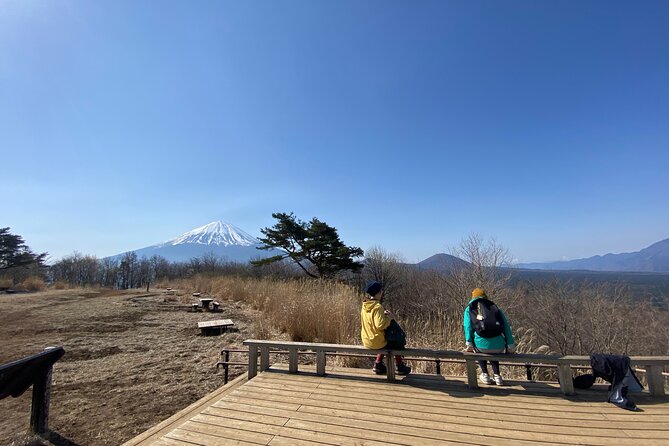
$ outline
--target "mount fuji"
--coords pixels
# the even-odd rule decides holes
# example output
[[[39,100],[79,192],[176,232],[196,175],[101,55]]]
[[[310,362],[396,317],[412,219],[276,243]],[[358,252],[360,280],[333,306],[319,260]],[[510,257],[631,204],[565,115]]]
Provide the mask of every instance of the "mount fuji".
[[[229,223],[221,221],[215,221],[206,225],[196,228],[165,242],[139,249],[134,251],[139,258],[156,255],[161,256],[171,262],[178,262],[187,261],[194,257],[200,257],[206,254],[210,253],[230,261],[241,262],[246,262],[250,260],[275,255],[277,252],[259,250],[255,248],[262,245],[259,240],[237,227]]]

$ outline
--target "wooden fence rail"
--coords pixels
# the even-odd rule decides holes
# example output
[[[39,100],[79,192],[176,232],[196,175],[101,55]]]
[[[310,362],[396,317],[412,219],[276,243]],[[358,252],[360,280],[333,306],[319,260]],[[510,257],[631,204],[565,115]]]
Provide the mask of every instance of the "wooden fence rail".
[[[468,386],[472,389],[478,388],[476,365],[478,360],[490,360],[523,365],[531,364],[551,365],[557,368],[561,391],[566,395],[575,394],[572,376],[572,367],[590,366],[590,356],[565,356],[530,354],[520,354],[502,355],[446,350],[412,349],[396,350],[371,350],[359,345],[349,345],[297,342],[289,342],[262,340],[246,340],[243,344],[249,348],[248,376],[249,380],[258,374],[258,359],[260,359],[260,371],[269,370],[269,356],[271,349],[287,350],[289,357],[289,373],[298,372],[298,351],[309,351],[316,355],[316,369],[319,376],[325,375],[326,357],[328,353],[347,353],[371,355],[383,354],[388,356],[388,364],[393,364],[395,354],[413,358],[427,358],[445,360],[459,360],[465,362],[467,372]],[[631,366],[641,367],[645,370],[650,394],[654,396],[664,396],[663,368],[669,364],[669,357],[638,357],[631,357]],[[387,380],[391,382],[395,381],[395,369],[390,365],[387,369]]]
[[[63,347],[47,347],[43,352],[27,357],[0,366],[0,401],[8,396],[17,397],[23,394],[31,385],[33,386],[30,431],[34,434],[42,434],[48,431],[48,420],[52,370],[54,363],[60,359],[65,353]]]

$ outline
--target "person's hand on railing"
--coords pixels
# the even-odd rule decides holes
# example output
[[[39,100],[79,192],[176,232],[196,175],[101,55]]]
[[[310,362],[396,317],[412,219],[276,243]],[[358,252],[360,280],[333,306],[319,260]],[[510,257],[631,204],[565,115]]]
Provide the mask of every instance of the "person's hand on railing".
[[[511,354],[514,353],[515,353],[516,347],[515,343],[507,346],[507,353]]]
[[[468,345],[467,344],[465,351],[468,352],[473,352],[475,351],[473,347],[474,346]]]

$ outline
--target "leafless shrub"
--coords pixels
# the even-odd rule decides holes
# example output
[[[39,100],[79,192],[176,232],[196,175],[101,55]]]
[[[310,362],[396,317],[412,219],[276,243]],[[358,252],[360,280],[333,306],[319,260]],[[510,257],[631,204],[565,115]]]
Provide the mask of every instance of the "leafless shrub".
[[[619,284],[597,284],[569,282],[554,280],[549,282],[531,283],[517,290],[515,297],[521,304],[512,313],[517,325],[532,331],[534,337],[529,344],[530,350],[541,345],[547,345],[556,352],[562,354],[589,354],[593,352],[634,355],[668,354],[669,350],[666,332],[666,325],[669,316],[667,312],[655,307],[648,301],[635,300],[627,287]]]

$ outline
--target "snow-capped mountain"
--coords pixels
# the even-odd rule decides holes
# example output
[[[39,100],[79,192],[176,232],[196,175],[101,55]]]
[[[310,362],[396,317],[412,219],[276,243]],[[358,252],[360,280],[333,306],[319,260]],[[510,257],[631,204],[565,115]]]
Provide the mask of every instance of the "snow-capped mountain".
[[[262,244],[254,237],[232,224],[221,221],[215,221],[206,225],[196,228],[165,242],[139,249],[134,251],[138,257],[150,257],[154,255],[161,256],[172,262],[182,262],[211,253],[228,261],[245,262],[254,259],[276,255],[276,251],[267,251],[255,249]],[[120,257],[121,254],[112,257]]]
[[[188,244],[217,245],[229,246],[233,245],[244,246],[252,246],[259,245],[259,241],[254,237],[237,227],[229,223],[221,221],[215,221],[187,232],[180,236],[163,243],[162,246]]]

